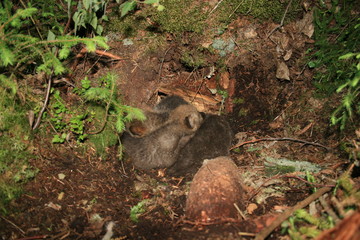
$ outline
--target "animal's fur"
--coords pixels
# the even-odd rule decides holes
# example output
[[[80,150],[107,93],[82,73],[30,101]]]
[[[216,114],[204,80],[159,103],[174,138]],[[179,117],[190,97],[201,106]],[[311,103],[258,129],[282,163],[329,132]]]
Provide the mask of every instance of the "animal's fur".
[[[192,105],[186,104],[185,105],[181,105],[169,112],[169,116],[162,121],[159,121],[160,118],[156,117],[156,114],[164,114],[161,112],[152,112],[152,117],[144,121],[144,128],[147,129],[141,137],[135,136],[128,133],[124,133],[122,140],[126,153],[131,157],[135,166],[141,169],[163,168],[172,166],[176,160],[180,150],[182,149],[195,133],[204,121],[201,115]]]
[[[145,112],[147,119],[143,122],[136,122],[129,126],[128,131],[123,134],[122,141],[126,152],[130,157],[136,167],[142,169],[163,168],[168,167],[171,174],[178,175],[194,171],[201,166],[203,160],[228,155],[232,137],[232,133],[229,124],[223,117],[214,115],[206,115],[198,112],[195,108],[180,97],[176,96],[172,96],[164,99],[150,111]]]
[[[204,159],[210,159],[215,158],[221,156],[229,156],[229,150],[233,136],[229,123],[221,116],[213,115],[207,115],[203,123],[196,133],[181,150],[174,165],[170,167],[169,172],[175,175],[182,175],[186,173],[195,173],[198,168],[200,168]]]

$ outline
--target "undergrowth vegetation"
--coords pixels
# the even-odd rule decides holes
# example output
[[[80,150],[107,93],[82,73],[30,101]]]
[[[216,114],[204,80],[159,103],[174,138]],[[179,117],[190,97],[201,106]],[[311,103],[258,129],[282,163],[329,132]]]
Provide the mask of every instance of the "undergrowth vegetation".
[[[314,20],[315,30],[314,34],[315,42],[315,51],[312,56],[312,60],[309,62],[309,66],[316,69],[315,84],[321,91],[330,94],[335,92],[343,97],[341,102],[331,116],[331,123],[334,125],[338,124],[342,130],[350,126],[348,122],[358,122],[357,118],[360,113],[360,105],[359,96],[360,86],[359,82],[360,78],[360,54],[360,18],[355,14],[354,8],[358,5],[357,1],[331,1],[331,5],[319,4],[314,11]]]
[[[144,117],[140,111],[133,108],[122,105],[115,88],[115,83],[117,76],[111,74],[100,80],[98,86],[90,86],[89,82],[85,80],[76,94],[78,99],[82,99],[78,105],[70,104],[64,100],[64,94],[58,89],[50,87],[53,81],[70,72],[68,58],[73,56],[74,47],[80,46],[89,52],[93,52],[98,48],[108,49],[105,37],[93,36],[102,33],[101,21],[106,20],[105,10],[107,1],[66,1],[67,5],[53,1],[33,0],[17,3],[7,0],[0,4],[0,110],[0,212],[7,213],[6,204],[21,193],[21,185],[35,176],[37,170],[32,168],[29,164],[29,160],[37,158],[32,153],[34,147],[32,140],[33,134],[40,134],[43,139],[48,137],[45,129],[53,129],[52,143],[64,143],[81,145],[88,137],[87,128],[91,128],[95,122],[101,122],[100,131],[92,134],[100,136],[104,129],[106,122],[113,130],[110,135],[107,128],[107,136],[114,136],[112,140],[102,138],[102,149],[118,143],[117,133],[123,131],[126,122],[136,118],[143,119]],[[33,85],[40,86],[44,84],[47,88],[45,101],[34,93]],[[93,110],[96,103],[104,114],[100,119],[95,119],[96,115]],[[80,37],[73,34],[90,35],[93,37]],[[35,130],[41,121],[40,131]],[[97,147],[96,139],[92,138]],[[39,121],[35,122],[35,116]]]
[[[337,221],[350,215],[358,209],[360,198],[360,191],[356,188],[354,183],[348,173],[344,173],[337,182],[337,186],[333,192],[329,194],[337,203],[335,208],[336,212],[326,209],[320,214],[315,215],[310,213],[310,211],[303,209],[298,210],[286,221],[282,222],[282,234],[286,233],[294,240],[313,239],[320,235],[323,231],[331,228],[335,226]],[[323,204],[323,199],[320,203]]]

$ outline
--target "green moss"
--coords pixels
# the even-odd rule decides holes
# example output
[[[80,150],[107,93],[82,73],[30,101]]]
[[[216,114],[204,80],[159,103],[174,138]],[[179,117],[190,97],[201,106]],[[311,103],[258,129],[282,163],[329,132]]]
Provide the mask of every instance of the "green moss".
[[[287,8],[288,1],[279,1],[257,0],[224,0],[218,7],[214,14],[218,22],[228,24],[232,19],[238,15],[248,15],[252,16],[257,19],[262,20],[260,21],[271,19],[277,22],[280,22],[285,12],[286,6]],[[287,13],[287,17],[285,20],[294,18],[294,17],[301,9],[299,2],[299,0],[294,0]]]
[[[118,136],[116,132],[116,130],[111,128],[110,124],[107,124],[105,128],[102,132],[93,135],[89,135],[89,139],[90,141],[94,146],[96,150],[96,153],[102,158],[106,158],[107,154],[107,149],[112,146],[116,145],[118,142]],[[105,114],[105,110],[102,106],[96,105],[89,105],[88,110],[93,114],[93,118],[95,119],[93,122],[95,129],[99,129],[101,128],[103,123],[102,121],[104,118]]]
[[[38,170],[33,168],[28,164],[28,160],[34,156],[26,150],[29,148],[29,141],[31,137],[30,132],[30,128],[26,116],[26,110],[22,104],[18,101],[17,97],[1,87],[0,88],[0,93],[2,97],[0,99],[0,112],[2,113],[0,117],[0,212],[5,213],[7,212],[6,207],[8,202],[21,194],[21,185],[25,182],[34,177]]]
[[[125,38],[134,37],[137,35],[138,30],[146,29],[148,25],[144,16],[132,15],[128,15],[124,18],[120,18],[119,15],[115,15],[110,18],[109,24],[106,27],[106,33],[113,32],[117,33],[121,35]]]
[[[164,11],[159,12],[153,9],[154,15],[152,19],[158,24],[160,25],[162,30],[167,32],[174,33],[191,32],[195,32],[199,33],[203,31],[204,27],[204,22],[206,19],[207,15],[202,11],[203,3],[199,6],[194,4],[194,1],[190,0],[168,0],[161,2],[165,7]]]
[[[198,50],[188,50],[190,51],[186,51],[182,52],[182,56],[181,56],[180,60],[184,66],[192,70],[193,69],[195,69],[206,66],[206,57],[204,53],[202,51]]]
[[[244,108],[241,108],[238,113],[238,117],[242,117],[247,116],[248,112],[248,109]]]

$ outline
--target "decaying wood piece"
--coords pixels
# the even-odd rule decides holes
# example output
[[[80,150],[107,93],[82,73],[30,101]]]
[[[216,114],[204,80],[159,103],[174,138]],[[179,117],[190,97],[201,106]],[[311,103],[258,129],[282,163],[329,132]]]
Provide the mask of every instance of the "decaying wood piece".
[[[190,221],[201,223],[208,223],[221,221],[225,221],[229,219],[233,219],[239,220],[241,219],[235,205],[244,210],[245,195],[237,166],[234,163],[229,157],[219,157],[211,160],[205,160],[203,165],[195,175],[191,184],[186,204],[186,216]]]
[[[356,211],[351,215],[347,217],[336,226],[333,228],[323,232],[322,234],[315,239],[318,240],[355,240],[360,239],[360,211]]]
[[[217,113],[218,111],[218,107],[220,107],[222,99],[221,98],[217,96],[211,97],[204,95],[200,94],[196,92],[181,88],[177,87],[178,88],[163,86],[158,89],[158,92],[161,93],[168,95],[176,95],[181,97],[193,105],[201,112],[213,113]]]

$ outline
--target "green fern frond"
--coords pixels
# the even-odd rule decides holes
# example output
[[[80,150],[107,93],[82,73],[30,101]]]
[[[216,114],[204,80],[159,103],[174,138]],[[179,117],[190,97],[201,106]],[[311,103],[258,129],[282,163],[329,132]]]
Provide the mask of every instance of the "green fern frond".
[[[102,88],[91,88],[85,92],[84,97],[89,101],[102,101],[107,102],[110,100],[111,92],[108,90],[110,89]]]
[[[12,66],[15,61],[15,57],[13,53],[8,47],[4,41],[0,40],[0,66],[5,66],[5,67],[10,64]]]
[[[68,46],[63,46],[59,52],[59,58],[61,59],[65,59],[69,56],[70,52],[70,47]]]
[[[53,70],[55,74],[58,75],[63,73],[67,70],[65,68],[60,61],[52,52],[47,52],[43,57],[43,64],[40,65],[37,69],[38,72],[43,71],[48,74],[51,74]]]
[[[116,130],[120,133],[124,131],[125,129],[125,125],[124,120],[122,116],[123,115],[118,115],[117,118],[115,125]]]
[[[129,122],[135,120],[143,121],[146,120],[146,117],[142,110],[140,109],[128,106],[123,106],[124,110],[125,113],[126,111],[126,116],[124,117],[124,121],[127,122]]]

